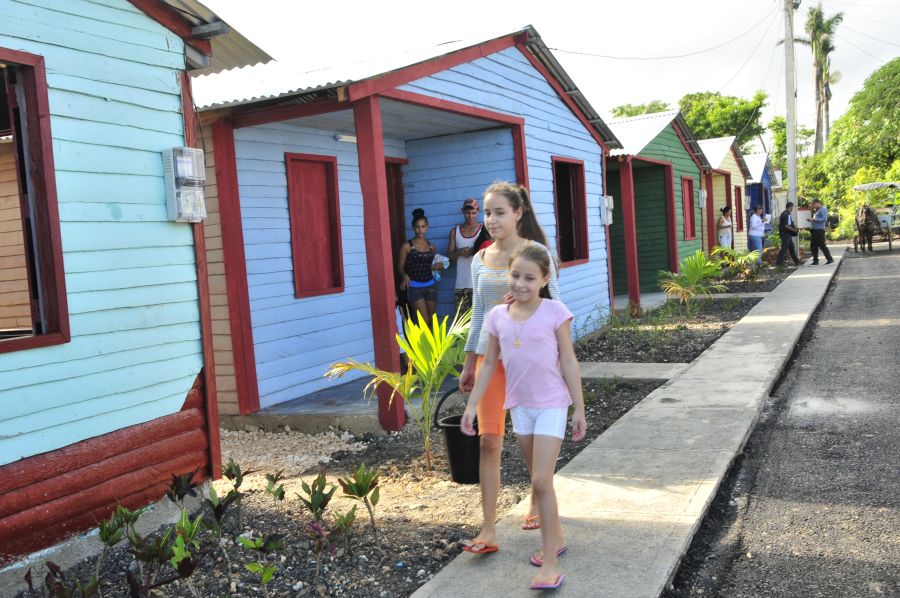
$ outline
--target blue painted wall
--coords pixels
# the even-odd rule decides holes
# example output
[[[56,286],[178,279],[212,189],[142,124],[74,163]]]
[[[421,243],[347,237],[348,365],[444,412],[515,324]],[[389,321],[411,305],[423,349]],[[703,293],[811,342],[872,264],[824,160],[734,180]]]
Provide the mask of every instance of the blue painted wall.
[[[268,125],[237,129],[235,133],[237,166],[257,374],[262,408],[301,396],[330,385],[322,376],[331,363],[350,357],[363,361],[374,360],[370,309],[357,152],[356,144],[334,141],[335,131],[277,123]],[[344,273],[344,292],[300,299],[294,298],[286,175],[284,152],[292,152],[333,156],[337,157]],[[401,158],[405,156],[404,142],[386,140],[385,155]]]
[[[412,223],[411,210],[420,207],[424,209],[429,220],[428,239],[436,245],[439,253],[447,256],[450,230],[463,220],[461,210],[463,200],[467,197],[481,198],[484,189],[496,180],[515,180],[515,162],[511,130],[507,129],[489,130],[407,142],[407,153],[410,163],[403,168],[404,200],[407,222]],[[438,284],[438,316],[451,315],[455,312],[453,292],[457,268],[453,265]],[[412,238],[413,232],[409,230],[406,237]]]
[[[586,264],[562,269],[560,278],[562,298],[576,316],[572,331],[583,335],[599,323],[596,317],[608,315],[609,297],[605,230],[600,223],[599,205],[602,192],[602,159],[601,148],[543,77],[515,47],[413,82],[400,88],[406,90],[523,117],[526,121],[525,129],[530,185],[536,213],[549,238],[552,251],[556,252],[556,233],[551,156],[561,156],[584,160],[587,189],[588,226],[590,261]]]
[[[747,208],[747,212],[746,221],[749,222],[749,216],[757,205],[763,205],[764,214],[771,213],[773,208],[772,193],[772,183],[768,169],[764,169],[762,180],[758,183],[748,184],[746,187],[749,200]],[[771,220],[766,226],[766,232],[770,233],[774,227]],[[768,202],[763,204],[763,201],[767,195]],[[776,215],[772,215],[774,219]]]
[[[86,1],[76,0],[0,0],[0,46],[45,56],[72,342],[57,346],[0,354],[0,465],[179,411],[203,364],[192,231],[190,225],[167,222],[160,151],[184,144],[178,73],[184,68],[182,40],[123,0]]]

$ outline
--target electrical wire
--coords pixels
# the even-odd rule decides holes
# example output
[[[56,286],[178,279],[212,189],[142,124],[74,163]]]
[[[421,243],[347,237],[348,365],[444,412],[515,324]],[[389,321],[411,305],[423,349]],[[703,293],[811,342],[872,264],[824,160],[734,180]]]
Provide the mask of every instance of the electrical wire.
[[[769,79],[778,47],[778,45],[774,45],[767,70],[760,88],[765,89],[767,83]],[[760,104],[753,112],[748,120],[737,135],[738,140],[747,128],[757,117],[757,115],[762,107]],[[780,81],[777,88],[780,91]],[[783,14],[780,20],[783,23]],[[770,23],[769,30],[771,27]],[[764,34],[763,41],[765,38]],[[759,45],[757,47],[758,50]]]
[[[774,23],[778,21],[779,14],[777,12],[774,17],[770,22],[760,39],[752,51],[748,54],[747,58],[744,62],[730,78],[718,90],[719,93],[734,80],[746,66],[755,55],[771,30]],[[771,63],[771,57],[770,59],[770,65]]]
[[[895,43],[887,41],[857,30],[850,27],[843,23],[843,28],[847,30],[851,31],[855,33],[879,42],[897,47],[900,47],[900,44]]]
[[[869,22],[884,26],[896,27],[900,27],[900,24],[892,23],[885,22],[877,19],[874,19],[851,13],[852,18],[855,20],[860,20]],[[842,12],[847,13],[846,9],[842,10],[827,3],[823,3],[823,7],[831,10],[837,12]]]
[[[840,35],[835,36],[841,40],[849,44],[855,48],[859,50],[865,54],[880,62],[883,62],[883,59],[876,56],[872,54],[863,48],[854,43],[845,37]]]
[[[677,55],[655,56],[618,56],[576,51],[550,47],[551,51],[568,54],[601,58],[616,60],[664,60],[677,59],[699,55],[721,48],[734,42],[748,35],[774,13],[778,11],[777,6],[749,29],[737,36],[727,41],[705,49]]]

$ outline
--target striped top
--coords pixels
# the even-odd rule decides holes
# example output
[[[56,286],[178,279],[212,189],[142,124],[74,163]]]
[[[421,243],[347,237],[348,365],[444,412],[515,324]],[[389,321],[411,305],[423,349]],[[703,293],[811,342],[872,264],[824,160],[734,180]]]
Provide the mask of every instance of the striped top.
[[[494,269],[484,264],[481,260],[480,250],[472,259],[473,304],[469,335],[465,348],[466,352],[473,352],[483,356],[487,350],[489,335],[486,328],[483,324],[487,313],[502,302],[503,298],[509,291],[509,268]],[[550,259],[550,272],[549,291],[553,299],[560,300],[558,281],[555,261],[549,251]]]

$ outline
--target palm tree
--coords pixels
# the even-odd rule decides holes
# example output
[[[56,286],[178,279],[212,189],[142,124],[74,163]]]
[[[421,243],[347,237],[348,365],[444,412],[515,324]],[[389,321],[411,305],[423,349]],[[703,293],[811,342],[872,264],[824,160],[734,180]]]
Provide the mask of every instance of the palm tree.
[[[809,8],[805,28],[808,38],[795,40],[810,47],[813,57],[815,84],[816,119],[814,153],[817,154],[823,151],[830,127],[828,112],[828,103],[830,96],[830,83],[836,83],[839,73],[830,73],[830,55],[834,50],[834,37],[837,26],[843,19],[843,13],[839,12],[826,19],[821,3],[816,6]]]

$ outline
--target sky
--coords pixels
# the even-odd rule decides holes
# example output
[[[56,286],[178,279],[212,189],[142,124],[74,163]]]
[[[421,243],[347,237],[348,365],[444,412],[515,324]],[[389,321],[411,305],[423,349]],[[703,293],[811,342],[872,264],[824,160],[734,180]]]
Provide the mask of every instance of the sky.
[[[776,43],[784,37],[783,0],[635,0],[628,2],[597,0],[516,1],[456,0],[445,4],[402,0],[387,2],[347,0],[338,4],[289,0],[203,0],[209,8],[276,59],[304,70],[338,66],[376,55],[389,56],[450,41],[496,37],[531,23],[596,110],[607,119],[612,106],[662,100],[676,108],[678,99],[689,92],[712,91],[749,98],[760,88],[770,96],[761,122],[766,123],[776,114],[785,115],[784,48]],[[900,54],[900,0],[822,0],[826,16],[841,11],[845,19],[838,29],[831,67],[843,75],[832,88],[831,122],[846,111],[849,101],[870,73]],[[808,47],[797,45],[798,120],[802,126],[815,127],[812,61]],[[805,0],[795,15],[795,35],[802,36],[807,9],[815,3]],[[253,89],[244,89],[235,96],[254,96]]]

